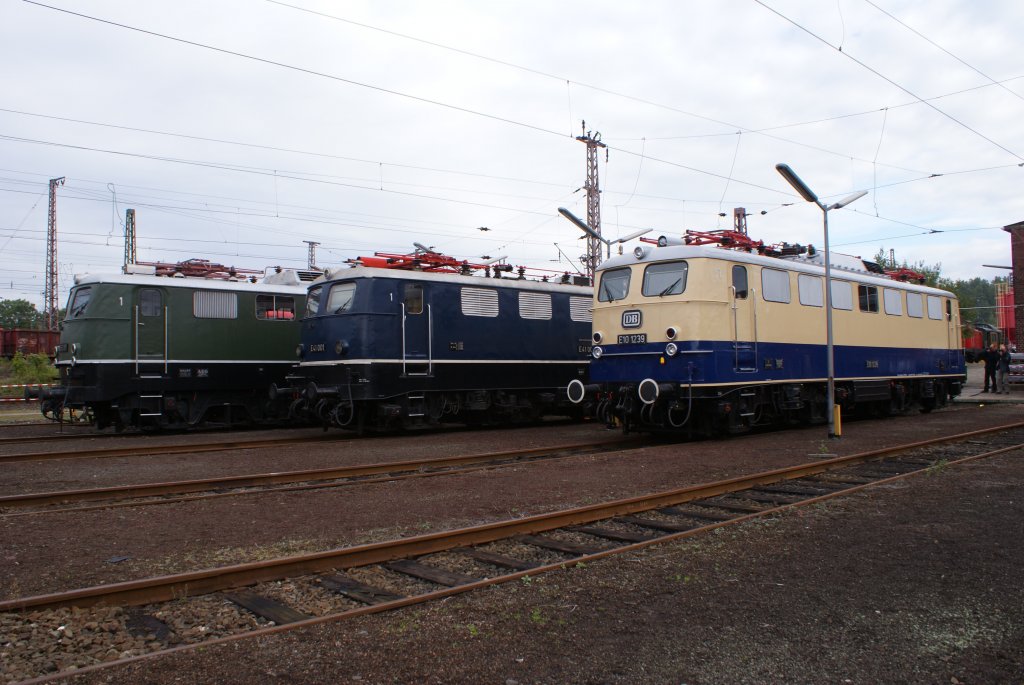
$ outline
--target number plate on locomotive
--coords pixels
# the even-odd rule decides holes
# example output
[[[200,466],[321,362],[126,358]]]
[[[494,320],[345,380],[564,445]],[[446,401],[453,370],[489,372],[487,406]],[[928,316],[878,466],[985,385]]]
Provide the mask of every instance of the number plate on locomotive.
[[[622,335],[618,335],[617,344],[640,344],[648,342],[646,334],[626,334]]]

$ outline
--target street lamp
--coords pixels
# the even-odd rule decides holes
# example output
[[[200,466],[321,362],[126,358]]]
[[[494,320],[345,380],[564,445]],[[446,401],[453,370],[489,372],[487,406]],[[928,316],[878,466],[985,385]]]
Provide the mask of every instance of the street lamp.
[[[827,348],[827,396],[828,438],[833,439],[838,438],[835,429],[834,356],[832,306],[831,271],[828,223],[828,212],[848,205],[867,194],[867,191],[859,191],[831,205],[827,205],[820,201],[818,197],[796,174],[787,164],[776,164],[776,169],[785,179],[806,201],[815,203],[823,211],[826,308]]]

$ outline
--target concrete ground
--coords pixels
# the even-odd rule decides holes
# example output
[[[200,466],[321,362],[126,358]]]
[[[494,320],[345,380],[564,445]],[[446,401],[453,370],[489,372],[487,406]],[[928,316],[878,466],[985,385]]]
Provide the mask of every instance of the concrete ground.
[[[991,403],[1005,403],[1024,404],[1024,384],[1016,383],[1009,383],[1010,394],[984,393],[984,365],[980,363],[968,363],[967,368],[968,381],[961,394],[954,401],[962,403],[976,403],[980,402]]]

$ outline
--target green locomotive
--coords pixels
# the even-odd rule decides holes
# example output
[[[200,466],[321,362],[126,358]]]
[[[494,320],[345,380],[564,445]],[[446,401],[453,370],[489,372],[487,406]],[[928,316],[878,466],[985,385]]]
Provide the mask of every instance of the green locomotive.
[[[306,285],[317,273],[283,270],[261,277],[197,259],[175,265],[127,265],[125,274],[76,276],[55,356],[61,385],[42,398],[42,412],[52,416],[62,415],[65,408],[92,414],[97,427],[175,428],[207,424],[228,425],[287,417],[287,409],[268,400],[266,390],[274,382],[280,383],[294,363],[301,313],[305,309]]]

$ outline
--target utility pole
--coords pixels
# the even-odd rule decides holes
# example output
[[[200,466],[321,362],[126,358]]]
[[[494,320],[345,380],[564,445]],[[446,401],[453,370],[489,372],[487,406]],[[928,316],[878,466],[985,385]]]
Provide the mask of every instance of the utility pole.
[[[598,148],[608,148],[605,144],[601,142],[601,133],[586,131],[584,120],[582,124],[583,134],[575,139],[587,145],[587,174],[585,187],[587,194],[587,223],[596,235],[587,237],[587,250],[582,259],[586,269],[587,275],[593,284],[596,269],[602,261],[601,244],[600,192],[598,174],[598,164],[597,160]]]
[[[58,273],[57,260],[56,221],[56,190],[58,186],[63,185],[65,177],[49,180],[49,200],[47,246],[47,260],[44,295],[44,302],[46,321],[46,325],[49,330],[58,330]]]
[[[308,240],[304,242],[309,246],[308,251],[307,268],[311,270],[317,270],[316,261],[316,247],[321,243]]]
[[[135,210],[130,208],[126,210],[125,229],[125,240],[124,263],[125,268],[130,264],[135,264],[137,260],[136,247],[136,233]]]

